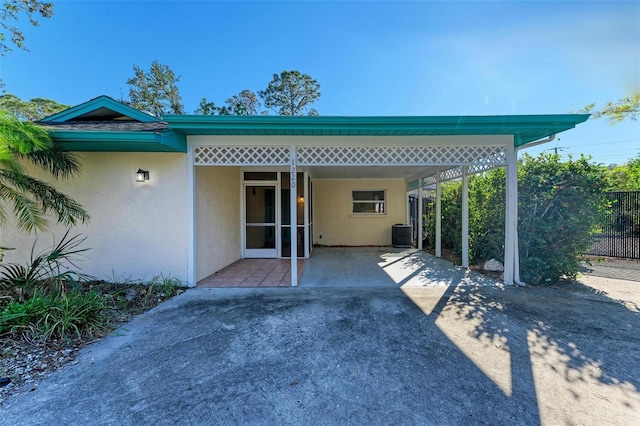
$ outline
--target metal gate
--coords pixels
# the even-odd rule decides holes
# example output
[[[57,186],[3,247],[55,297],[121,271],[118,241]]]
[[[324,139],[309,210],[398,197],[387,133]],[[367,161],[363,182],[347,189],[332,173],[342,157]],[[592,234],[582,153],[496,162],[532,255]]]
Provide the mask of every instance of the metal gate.
[[[608,214],[595,237],[588,254],[610,257],[614,257],[634,259],[640,259],[640,191],[618,191],[609,193],[612,203],[612,208],[610,214]]]

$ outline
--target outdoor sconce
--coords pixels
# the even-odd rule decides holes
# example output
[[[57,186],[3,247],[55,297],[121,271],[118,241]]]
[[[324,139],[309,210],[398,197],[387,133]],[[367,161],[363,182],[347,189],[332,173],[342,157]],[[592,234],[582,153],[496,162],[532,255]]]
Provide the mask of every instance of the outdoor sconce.
[[[302,203],[304,202],[304,197],[301,195],[299,198],[299,202]]]
[[[136,173],[136,182],[141,182],[148,181],[149,179],[149,171],[144,171],[146,170],[139,169]]]

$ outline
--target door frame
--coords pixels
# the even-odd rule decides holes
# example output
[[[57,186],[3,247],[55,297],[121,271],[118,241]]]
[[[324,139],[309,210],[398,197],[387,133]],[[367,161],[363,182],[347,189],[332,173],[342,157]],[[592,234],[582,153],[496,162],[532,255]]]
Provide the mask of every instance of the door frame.
[[[242,192],[241,201],[242,205],[241,216],[241,246],[243,258],[279,258],[281,246],[280,228],[281,223],[279,203],[280,203],[280,196],[279,192],[280,184],[279,179],[275,181],[242,181]],[[274,225],[275,241],[275,248],[263,249],[248,249],[246,246],[246,229],[247,225],[246,218],[246,192],[247,187],[255,187],[257,186],[270,187],[274,188],[275,203],[274,207],[275,219]]]

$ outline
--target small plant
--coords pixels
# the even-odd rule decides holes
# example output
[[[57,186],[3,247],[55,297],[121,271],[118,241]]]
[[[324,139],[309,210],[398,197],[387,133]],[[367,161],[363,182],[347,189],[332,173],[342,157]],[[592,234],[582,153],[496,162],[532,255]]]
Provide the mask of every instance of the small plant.
[[[42,296],[36,296],[23,303],[17,302],[11,302],[0,311],[0,335],[7,333],[13,333],[26,328],[31,324],[38,321],[38,317],[40,317],[47,311],[49,304],[49,299]]]
[[[95,292],[82,293],[73,289],[71,292],[54,297],[50,297],[43,295],[36,295],[23,303],[13,301],[0,312],[0,334],[20,332],[29,329],[33,335],[46,341],[53,337],[57,338],[70,339],[74,337],[79,339],[83,336],[93,336],[108,330],[110,326],[108,319],[104,314],[108,307],[103,296]]]
[[[52,249],[35,255],[35,242],[32,247],[30,261],[25,265],[14,263],[0,264],[0,292],[12,295],[19,301],[24,301],[39,291],[44,294],[50,294],[55,296],[64,294],[71,288],[78,288],[81,281],[91,279],[90,276],[71,270],[70,267],[78,268],[75,263],[78,259],[79,255],[90,248],[80,248],[87,238],[77,235],[69,238],[69,229],[60,241]]]
[[[163,275],[153,277],[139,289],[138,293],[142,299],[140,304],[144,307],[154,306],[179,294],[184,292],[184,284],[178,279],[174,277],[166,277]]]
[[[67,339],[73,337],[80,339],[84,335],[92,337],[110,329],[110,323],[104,313],[108,308],[104,297],[96,292],[83,293],[75,290],[54,298],[45,315],[36,324],[44,340],[55,337]]]

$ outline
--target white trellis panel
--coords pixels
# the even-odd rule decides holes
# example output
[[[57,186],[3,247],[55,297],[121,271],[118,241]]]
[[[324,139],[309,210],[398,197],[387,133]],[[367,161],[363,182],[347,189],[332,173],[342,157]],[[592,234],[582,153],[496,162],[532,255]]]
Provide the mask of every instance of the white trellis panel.
[[[440,181],[443,182],[462,178],[462,167],[458,166],[441,172]],[[480,173],[492,170],[496,168],[501,167],[501,165],[485,164],[477,165],[470,166],[468,170],[468,174],[471,175]],[[423,178],[423,187],[434,185],[436,182],[436,175],[433,175]]]
[[[363,165],[396,166],[435,165],[456,165],[493,164],[500,165],[504,164],[505,146],[305,146],[298,148],[298,164],[309,166],[334,166]]]
[[[287,146],[194,146],[194,165],[204,165],[247,166],[257,165],[274,166],[288,165],[290,161],[290,148]]]

